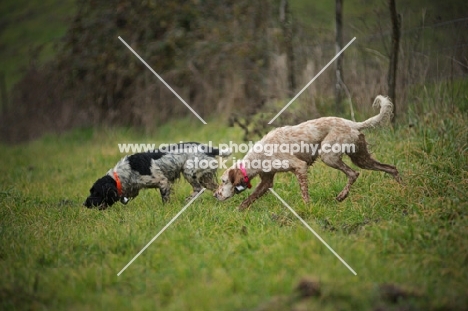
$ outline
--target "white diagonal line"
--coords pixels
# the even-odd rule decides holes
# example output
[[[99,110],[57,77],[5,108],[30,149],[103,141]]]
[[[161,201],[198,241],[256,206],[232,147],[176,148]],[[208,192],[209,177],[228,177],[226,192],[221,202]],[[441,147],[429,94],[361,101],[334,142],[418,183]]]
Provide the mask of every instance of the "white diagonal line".
[[[192,108],[185,102],[183,98],[178,95],[170,86],[170,85],[165,82],[162,77],[160,77],[143,59],[125,42],[120,36],[118,37],[127,48],[132,51],[139,60],[157,77],[178,99],[195,115],[199,118],[202,123],[207,124]]]
[[[288,208],[304,225],[307,228],[328,248],[348,269],[355,275],[357,275],[357,273],[339,256],[322,238],[304,221],[287,203],[271,188],[268,189]]]
[[[187,205],[183,207],[181,211],[175,216],[172,219],[151,241],[131,260],[117,275],[118,276],[126,270],[143,252],[171,225],[196,199],[204,192],[205,188],[203,188],[195,197],[191,199]]]
[[[290,100],[290,102],[273,118],[267,123],[270,124],[291,105],[293,101],[297,99],[308,86],[314,82],[316,78],[322,74],[325,69],[349,47],[356,38],[355,36],[341,51],[337,53],[333,59],[313,78],[294,98]]]

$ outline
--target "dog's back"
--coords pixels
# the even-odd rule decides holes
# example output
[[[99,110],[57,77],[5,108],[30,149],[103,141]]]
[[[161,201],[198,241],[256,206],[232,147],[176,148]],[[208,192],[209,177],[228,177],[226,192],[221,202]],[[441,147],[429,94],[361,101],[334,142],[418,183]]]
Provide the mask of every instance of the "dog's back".
[[[140,173],[140,175],[151,175],[151,164],[152,160],[158,160],[168,154],[157,150],[151,151],[153,152],[138,153],[130,155],[127,158],[131,170]]]

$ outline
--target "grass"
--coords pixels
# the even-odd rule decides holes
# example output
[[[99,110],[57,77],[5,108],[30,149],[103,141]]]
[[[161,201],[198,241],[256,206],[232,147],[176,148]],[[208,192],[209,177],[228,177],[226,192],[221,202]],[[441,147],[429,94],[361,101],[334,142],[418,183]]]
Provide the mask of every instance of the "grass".
[[[414,126],[370,131],[367,136],[376,157],[384,162],[396,164],[405,179],[401,186],[382,173],[363,171],[346,202],[338,203],[333,199],[346,182],[344,175],[319,163],[309,171],[312,204],[302,203],[296,179],[290,174],[278,175],[274,188],[337,252],[359,274],[355,277],[272,195],[265,196],[244,213],[237,212],[236,207],[249,191],[227,202],[218,202],[206,192],[118,278],[118,273],[184,205],[184,198],[191,191],[184,181],[176,183],[173,201],[164,207],[157,191],[145,191],[127,206],[117,205],[105,211],[89,210],[81,206],[92,183],[106,172],[122,155],[118,153],[117,143],[134,142],[160,143],[195,140],[221,143],[231,140],[240,142],[241,132],[212,120],[204,127],[196,119],[173,122],[161,127],[152,135],[146,135],[127,129],[81,129],[60,136],[49,135],[36,142],[15,146],[0,146],[0,250],[0,309],[11,310],[91,310],[100,309],[129,310],[311,310],[467,310],[468,304],[467,187],[467,114],[458,112],[447,99],[439,113],[433,112],[440,104],[434,87],[424,97],[428,107],[409,116]],[[28,63],[32,50],[43,45],[38,61],[45,61],[54,56],[54,43],[66,32],[67,18],[73,14],[73,2],[49,2],[4,1],[0,6],[3,27],[0,33],[0,68],[6,73],[8,90],[21,77],[22,67]],[[317,19],[316,27],[327,33],[333,26],[332,4],[291,1],[292,8],[301,19]],[[294,289],[302,278],[318,281],[321,293],[308,298],[301,298]],[[371,8],[345,2],[345,14],[354,14],[354,8]],[[455,94],[466,111],[466,98]],[[386,284],[394,287],[393,294],[383,288]]]
[[[292,174],[277,175],[275,189],[359,275],[354,275],[343,265],[271,194],[260,199],[246,212],[240,213],[235,208],[251,190],[225,202],[218,202],[207,191],[118,278],[118,273],[184,205],[184,198],[191,190],[184,180],[176,184],[172,202],[164,207],[157,191],[145,191],[126,206],[118,204],[105,212],[81,207],[92,183],[104,174],[121,156],[116,145],[123,142],[167,143],[167,136],[173,141],[212,141],[216,144],[231,140],[240,142],[241,134],[237,128],[227,128],[213,120],[203,127],[195,118],[169,123],[148,136],[128,129],[80,129],[61,136],[50,135],[29,144],[2,147],[0,174],[0,309],[141,310],[316,310],[466,310],[468,281],[467,206],[467,150],[468,134],[466,113],[427,114],[410,128],[402,126],[369,131],[367,136],[376,157],[384,162],[397,165],[405,182],[401,186],[382,173],[363,171],[346,202],[338,203],[333,199],[346,182],[343,174],[318,163],[309,171],[311,204],[302,203],[297,182]],[[321,294],[301,299],[294,289],[303,277],[318,282]]]

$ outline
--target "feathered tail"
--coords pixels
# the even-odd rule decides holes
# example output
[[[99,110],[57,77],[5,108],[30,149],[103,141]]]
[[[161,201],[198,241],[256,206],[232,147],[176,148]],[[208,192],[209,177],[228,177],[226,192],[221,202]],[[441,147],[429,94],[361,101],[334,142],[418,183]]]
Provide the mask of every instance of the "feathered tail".
[[[218,148],[214,147],[211,149],[211,153],[209,153],[209,155],[214,156],[227,157],[231,155],[232,153],[232,151],[228,148]]]
[[[372,128],[380,125],[392,119],[393,113],[393,105],[389,98],[385,96],[379,95],[375,99],[373,103],[373,107],[380,107],[380,113],[377,115],[366,120],[362,122],[356,122],[359,130],[368,128]]]

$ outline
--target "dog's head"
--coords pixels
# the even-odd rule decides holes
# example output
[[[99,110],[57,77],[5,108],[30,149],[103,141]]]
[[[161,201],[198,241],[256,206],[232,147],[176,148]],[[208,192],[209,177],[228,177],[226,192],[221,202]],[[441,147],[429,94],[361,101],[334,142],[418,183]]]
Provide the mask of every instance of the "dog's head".
[[[230,198],[236,194],[238,194],[251,186],[245,182],[244,175],[240,169],[235,167],[231,167],[224,172],[221,177],[221,184],[215,192],[214,195],[218,200],[223,201]]]
[[[111,206],[116,202],[119,201],[119,198],[116,181],[110,176],[106,175],[96,181],[90,190],[90,194],[87,198],[83,205],[89,208],[96,207],[100,209],[105,209]]]

